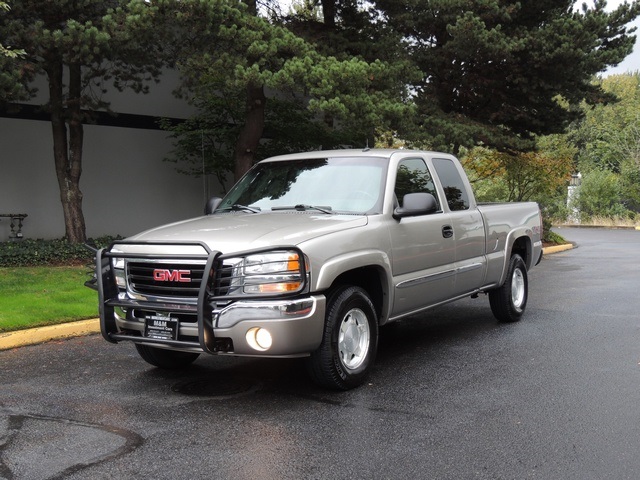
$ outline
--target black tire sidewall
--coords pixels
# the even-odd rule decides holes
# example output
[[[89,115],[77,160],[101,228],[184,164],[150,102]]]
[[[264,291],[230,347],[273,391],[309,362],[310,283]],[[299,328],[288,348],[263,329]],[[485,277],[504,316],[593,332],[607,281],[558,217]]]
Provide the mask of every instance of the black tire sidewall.
[[[347,390],[359,386],[369,373],[376,356],[378,340],[378,321],[375,309],[366,291],[360,287],[352,286],[344,286],[336,289],[328,295],[327,308],[324,336],[320,348],[311,355],[308,363],[309,371],[315,382],[324,387],[340,390]],[[347,369],[340,360],[338,344],[341,323],[346,313],[355,308],[362,310],[366,317],[369,325],[370,340],[366,357],[361,365],[355,369]]]
[[[327,321],[332,323],[331,340],[331,346],[333,353],[333,359],[334,365],[341,379],[348,382],[350,378],[356,378],[366,374],[369,367],[374,361],[377,348],[377,340],[378,336],[377,327],[377,317],[372,303],[364,290],[357,287],[348,287],[341,294],[335,297],[329,308],[327,316]],[[349,369],[344,365],[340,359],[338,344],[341,324],[347,312],[355,308],[363,311],[367,319],[369,326],[370,339],[367,353],[365,359],[361,365],[355,369]]]
[[[509,271],[509,286],[508,291],[509,307],[512,311],[514,315],[520,316],[523,314],[527,304],[528,298],[528,280],[526,267],[522,258],[518,255],[514,255],[511,260],[511,263]],[[511,286],[514,280],[514,274],[516,269],[520,270],[522,273],[524,284],[524,297],[520,306],[516,306],[513,302],[511,294]]]
[[[519,321],[525,310],[528,299],[528,277],[525,263],[520,255],[515,254],[511,256],[506,279],[503,285],[497,289],[490,292],[490,303],[493,314],[500,322],[514,322]],[[511,287],[514,280],[514,272],[519,269],[522,273],[524,282],[524,299],[519,307],[514,304],[511,293]]]
[[[188,352],[184,352],[172,350],[153,347],[136,343],[135,347],[139,355],[148,363],[159,368],[166,369],[178,369],[187,367],[189,365],[199,357],[199,353]]]

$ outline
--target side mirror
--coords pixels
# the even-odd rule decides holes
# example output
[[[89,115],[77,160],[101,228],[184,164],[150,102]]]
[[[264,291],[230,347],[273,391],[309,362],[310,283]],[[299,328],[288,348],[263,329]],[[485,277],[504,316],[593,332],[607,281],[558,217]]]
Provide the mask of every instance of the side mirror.
[[[211,197],[207,202],[204,209],[205,215],[210,215],[215,211],[222,201],[222,198],[218,197]]]
[[[403,202],[402,207],[398,207],[394,209],[393,216],[396,220],[405,217],[416,216],[434,213],[437,209],[437,202],[434,196],[431,194],[423,192],[419,192],[417,193],[412,193],[406,194],[403,198]]]

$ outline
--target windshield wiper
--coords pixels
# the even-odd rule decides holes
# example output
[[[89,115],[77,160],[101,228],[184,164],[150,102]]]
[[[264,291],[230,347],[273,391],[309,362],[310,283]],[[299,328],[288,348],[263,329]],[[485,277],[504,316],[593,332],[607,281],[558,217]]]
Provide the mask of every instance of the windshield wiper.
[[[326,214],[331,214],[335,213],[331,209],[331,207],[320,206],[316,206],[303,204],[298,204],[294,206],[280,206],[272,207],[271,211],[284,210],[294,210],[301,211],[312,210],[316,210]]]
[[[239,204],[234,204],[229,207],[224,208],[219,210],[224,211],[247,211],[253,213],[260,213],[261,209],[258,207],[252,207]]]

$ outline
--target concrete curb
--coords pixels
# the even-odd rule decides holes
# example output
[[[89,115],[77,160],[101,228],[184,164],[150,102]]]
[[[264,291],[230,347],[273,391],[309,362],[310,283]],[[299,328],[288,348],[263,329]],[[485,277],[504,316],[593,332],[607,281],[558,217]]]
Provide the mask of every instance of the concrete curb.
[[[568,224],[559,224],[552,227],[557,228],[567,228],[590,229],[600,229],[623,230],[634,230],[640,231],[640,226],[621,226],[599,225],[590,225]]]
[[[99,319],[92,319],[77,322],[73,322],[4,333],[0,333],[0,351],[29,345],[33,345],[43,343],[50,341],[100,333],[100,326]],[[572,249],[575,246],[571,244],[566,244],[543,248],[543,254],[546,255],[560,252]]]
[[[0,350],[5,350],[30,345],[42,343],[53,340],[62,339],[92,334],[100,332],[100,326],[99,319],[93,319],[81,321],[61,324],[3,333],[0,333]]]
[[[561,245],[557,245],[543,248],[543,255],[546,255],[566,251],[574,248],[574,244],[563,244]]]

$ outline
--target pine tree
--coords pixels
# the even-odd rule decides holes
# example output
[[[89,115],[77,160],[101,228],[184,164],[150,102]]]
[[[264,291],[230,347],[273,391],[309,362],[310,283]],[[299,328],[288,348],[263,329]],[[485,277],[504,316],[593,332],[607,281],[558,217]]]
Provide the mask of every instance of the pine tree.
[[[294,148],[328,147],[353,141],[364,147],[374,128],[382,127],[400,117],[411,108],[407,102],[406,63],[393,63],[373,57],[370,61],[348,49],[345,42],[329,50],[323,42],[314,43],[313,34],[302,36],[298,26],[305,22],[282,22],[261,17],[253,1],[246,6],[238,8],[234,15],[220,19],[215,30],[211,30],[211,21],[197,21],[208,17],[206,12],[189,14],[189,26],[195,40],[176,52],[177,64],[186,80],[186,87],[197,105],[204,107],[192,124],[196,126],[215,125],[230,121],[237,136],[233,151],[236,181],[258,159],[278,145],[281,153]],[[175,130],[179,142],[178,157],[196,159],[193,143],[186,140],[189,132],[180,127]],[[277,119],[277,111],[287,111],[288,118]],[[272,136],[277,133],[277,138],[264,141],[265,131]],[[204,4],[193,2],[190,8],[202,9]],[[212,138],[211,151],[221,142]],[[292,126],[290,118],[303,122]],[[214,105],[224,108],[206,108]]]
[[[640,12],[640,3],[624,4],[612,12],[605,12],[606,0],[595,0],[594,7],[575,10],[576,0],[540,0],[528,2],[505,0],[376,0],[375,4],[385,15],[393,27],[403,35],[406,47],[422,73],[422,80],[414,85],[420,117],[417,128],[411,133],[412,138],[439,148],[457,151],[460,146],[487,145],[502,149],[525,150],[533,146],[533,136],[563,132],[570,123],[580,115],[580,109],[575,108],[583,99],[592,104],[611,97],[591,81],[593,76],[622,61],[632,50],[635,38],[626,27]],[[558,101],[561,96],[571,108]]]

